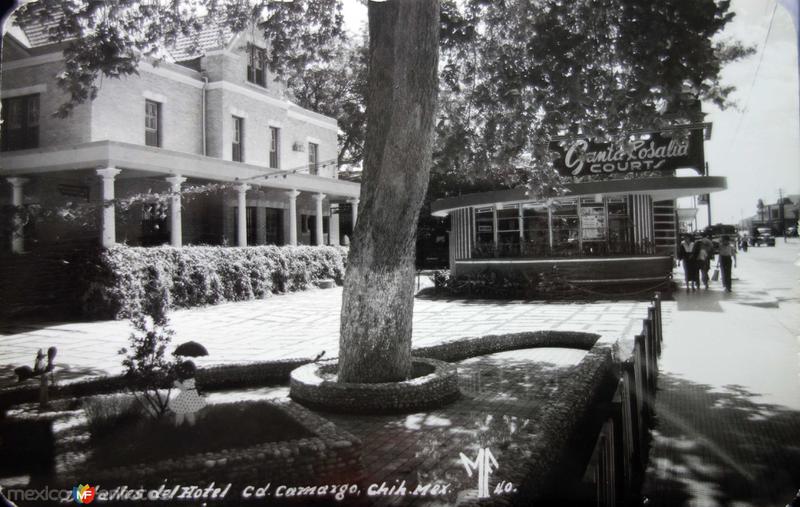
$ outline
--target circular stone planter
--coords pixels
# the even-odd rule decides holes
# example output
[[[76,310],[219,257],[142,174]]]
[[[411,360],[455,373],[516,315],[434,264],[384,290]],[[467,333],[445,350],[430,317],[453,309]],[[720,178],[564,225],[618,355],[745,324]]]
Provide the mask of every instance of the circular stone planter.
[[[369,414],[399,413],[439,407],[455,400],[459,395],[457,370],[455,365],[433,359],[414,357],[412,361],[415,377],[408,380],[398,382],[378,383],[337,383],[335,376],[337,363],[331,362],[307,364],[292,371],[290,377],[290,395],[294,400],[310,407],[331,412]]]

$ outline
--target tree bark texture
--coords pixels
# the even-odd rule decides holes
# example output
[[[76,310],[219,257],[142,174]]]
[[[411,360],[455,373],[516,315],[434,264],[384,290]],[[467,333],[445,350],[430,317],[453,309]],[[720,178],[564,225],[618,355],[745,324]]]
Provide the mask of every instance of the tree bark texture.
[[[432,154],[433,132],[438,85],[439,0],[390,0],[386,2],[369,2],[369,69],[367,103],[367,128],[363,174],[357,225],[354,232],[344,284],[341,319],[338,381],[345,382],[383,382],[407,379],[411,374],[411,346],[414,293],[414,269],[416,225],[428,184]]]

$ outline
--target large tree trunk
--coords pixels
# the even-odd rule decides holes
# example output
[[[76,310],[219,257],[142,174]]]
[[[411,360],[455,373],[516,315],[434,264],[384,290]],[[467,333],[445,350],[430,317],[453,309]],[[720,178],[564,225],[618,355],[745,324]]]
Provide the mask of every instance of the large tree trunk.
[[[369,2],[369,25],[370,33],[367,123],[363,177],[358,221],[351,246],[343,292],[339,360],[339,380],[343,382],[381,382],[407,379],[411,373],[411,343],[414,294],[414,264],[416,227],[420,208],[426,192],[430,172],[438,80],[439,0],[390,0],[386,2]]]

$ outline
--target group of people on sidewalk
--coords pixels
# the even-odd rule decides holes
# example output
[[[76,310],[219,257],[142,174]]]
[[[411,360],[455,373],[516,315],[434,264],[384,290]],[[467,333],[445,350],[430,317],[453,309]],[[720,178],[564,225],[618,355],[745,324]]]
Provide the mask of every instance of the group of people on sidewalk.
[[[708,234],[704,234],[702,238],[695,241],[690,235],[685,235],[678,250],[678,260],[683,264],[687,291],[699,289],[701,280],[707,290],[709,286],[709,272],[714,254],[714,246]],[[728,292],[732,292],[732,268],[736,266],[736,247],[731,241],[729,236],[723,235],[721,239],[717,255],[716,269],[721,269],[721,276],[724,289]]]

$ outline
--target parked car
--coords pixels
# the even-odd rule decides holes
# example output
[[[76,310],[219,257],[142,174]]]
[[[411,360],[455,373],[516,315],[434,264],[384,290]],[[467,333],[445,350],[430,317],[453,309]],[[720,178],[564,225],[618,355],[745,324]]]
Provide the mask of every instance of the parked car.
[[[775,247],[775,239],[770,228],[764,227],[760,227],[756,229],[756,234],[751,237],[751,245],[754,246],[762,246],[762,245]]]

